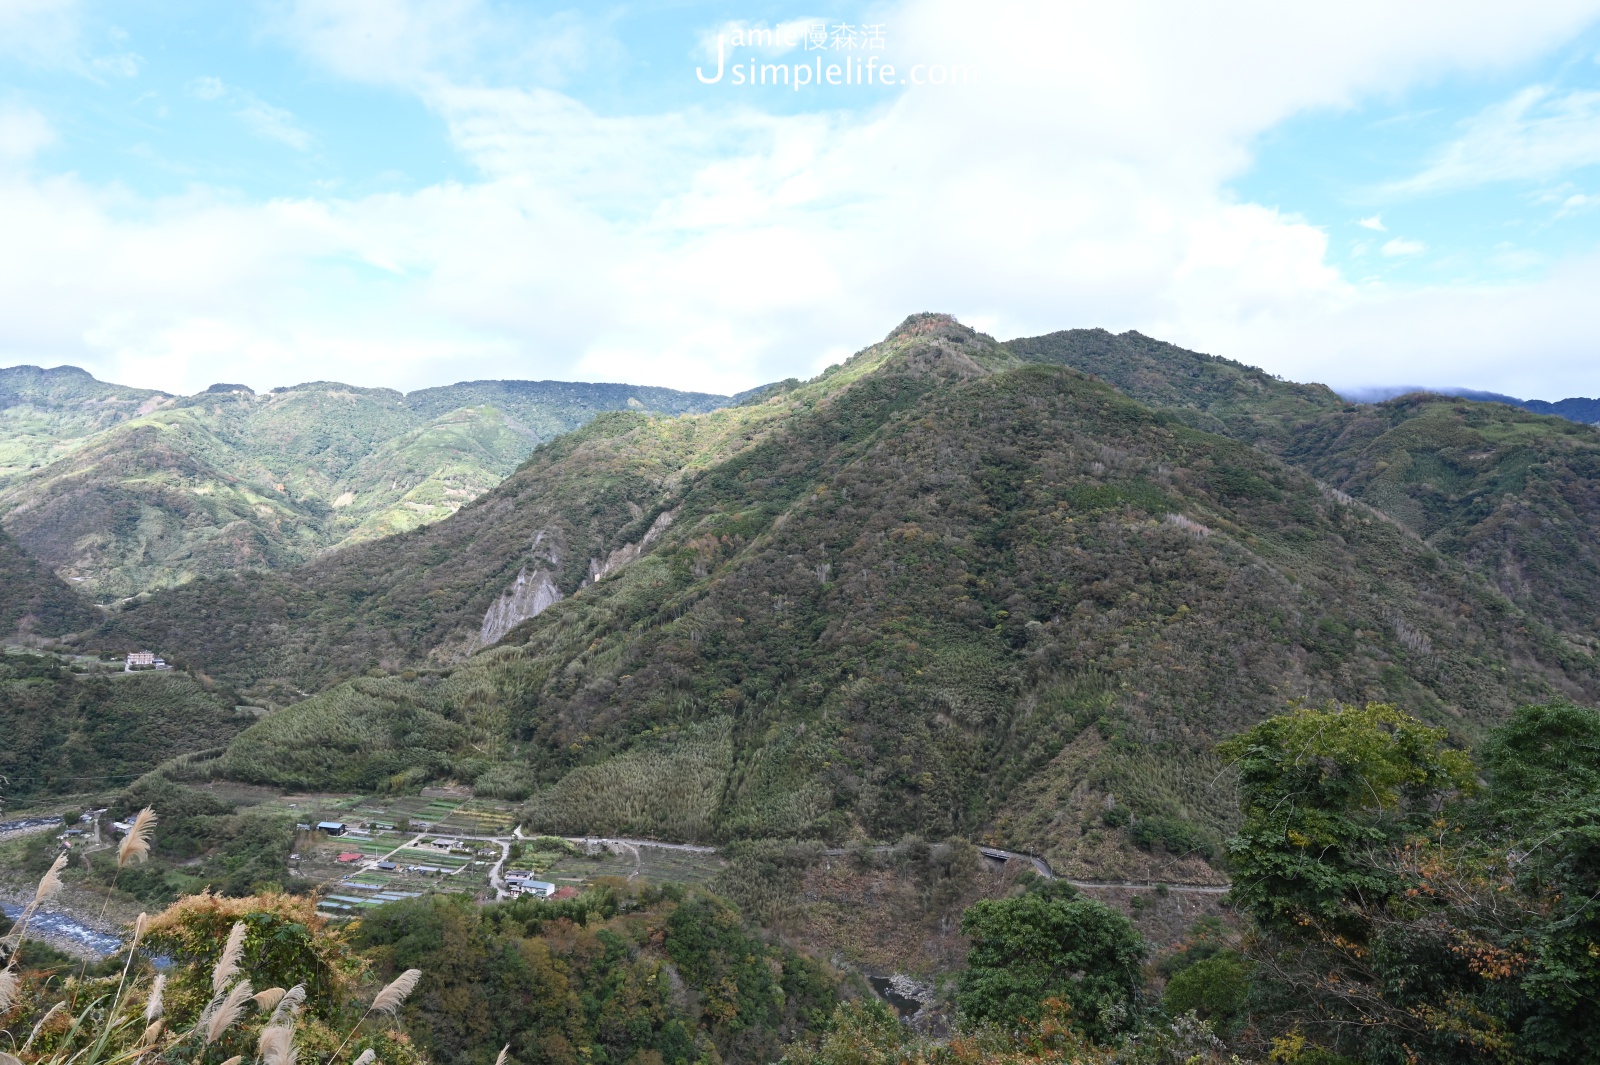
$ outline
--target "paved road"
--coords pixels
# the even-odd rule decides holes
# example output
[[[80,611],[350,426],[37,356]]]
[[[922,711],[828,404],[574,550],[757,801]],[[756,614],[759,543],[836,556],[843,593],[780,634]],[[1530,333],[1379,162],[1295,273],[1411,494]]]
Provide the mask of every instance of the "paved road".
[[[1029,861],[1045,879],[1062,879],[1071,886],[1087,888],[1125,888],[1148,889],[1160,886],[1161,882],[1151,881],[1100,881],[1082,880],[1058,877],[1043,858],[1035,855],[989,847],[979,846],[980,853],[992,859]],[[1176,884],[1166,883],[1166,889],[1172,892],[1202,894],[1225,894],[1230,890],[1229,886]]]

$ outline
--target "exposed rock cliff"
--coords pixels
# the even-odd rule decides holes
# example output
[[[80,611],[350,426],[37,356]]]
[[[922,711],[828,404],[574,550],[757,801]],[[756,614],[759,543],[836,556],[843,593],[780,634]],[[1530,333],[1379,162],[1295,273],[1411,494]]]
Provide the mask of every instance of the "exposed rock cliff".
[[[479,647],[492,645],[523,621],[535,617],[564,597],[551,571],[560,565],[557,550],[552,544],[537,560],[540,564],[530,573],[526,565],[521,569],[515,582],[491,604],[485,615],[479,634]],[[541,531],[534,538],[532,550],[537,554],[547,532]]]
[[[655,542],[664,530],[670,526],[677,512],[673,509],[662,513],[654,520],[638,542],[625,544],[611,552],[603,562],[598,559],[590,559],[590,573],[584,584],[596,583],[639,558],[651,544]]]

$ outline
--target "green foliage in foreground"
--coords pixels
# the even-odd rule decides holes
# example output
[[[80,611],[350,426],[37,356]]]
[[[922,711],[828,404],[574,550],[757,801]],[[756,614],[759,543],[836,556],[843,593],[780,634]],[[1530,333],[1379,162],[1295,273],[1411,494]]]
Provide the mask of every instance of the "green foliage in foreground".
[[[601,1065],[651,1061],[674,1065],[696,1062],[753,1062],[773,1059],[780,1044],[826,1024],[838,1000],[833,976],[801,954],[759,939],[724,902],[700,893],[644,888],[619,882],[563,903],[522,900],[477,907],[463,897],[437,896],[388,904],[363,916],[352,943],[387,975],[414,966],[430,976],[403,1014],[409,1029],[436,1065],[481,1065],[503,1044],[519,1065],[588,1061]]]
[[[1221,753],[1236,764],[1244,803],[1244,824],[1229,846],[1235,898],[1266,927],[1278,932],[1297,927],[1307,914],[1337,923],[1347,899],[1359,897],[1379,905],[1403,887],[1366,860],[1374,849],[1392,846],[1427,829],[1437,813],[1436,797],[1473,789],[1472,765],[1466,753],[1445,747],[1446,730],[1427,727],[1390,705],[1370,705],[1331,712],[1303,708],[1272,718],[1221,747]]]
[[[1479,791],[1465,754],[1444,748],[1441,735],[1390,707],[1302,709],[1259,725],[1228,745],[1239,761],[1246,827],[1229,845],[1236,895],[1258,930],[1250,952],[1259,980],[1250,1012],[1268,1031],[1308,1034],[1368,1065],[1500,1061],[1531,1065],[1600,1062],[1600,914],[1594,905],[1600,884],[1600,713],[1564,703],[1523,707],[1479,749],[1487,786]]]
[[[1044,1000],[1057,998],[1066,1002],[1088,1035],[1103,1037],[1129,1025],[1132,1005],[1143,983],[1140,964],[1146,948],[1127,917],[1099,902],[1079,896],[1070,886],[1058,881],[1040,882],[1021,896],[978,902],[964,913],[961,928],[973,941],[957,999],[962,1016],[970,1024],[1011,1025],[1021,1018],[1038,1019]]]
[[[0,990],[0,1041],[27,1065],[213,1065],[246,1057],[321,1065],[348,1062],[367,1050],[385,1065],[425,1065],[409,1039],[368,1007],[378,990],[340,932],[327,927],[311,901],[272,895],[232,900],[203,895],[185,899],[130,931],[134,947],[103,964],[63,972],[27,967],[8,957]],[[271,1053],[270,1027],[284,1038]],[[237,938],[239,951],[229,956],[223,945]],[[169,961],[158,975],[152,958]]]

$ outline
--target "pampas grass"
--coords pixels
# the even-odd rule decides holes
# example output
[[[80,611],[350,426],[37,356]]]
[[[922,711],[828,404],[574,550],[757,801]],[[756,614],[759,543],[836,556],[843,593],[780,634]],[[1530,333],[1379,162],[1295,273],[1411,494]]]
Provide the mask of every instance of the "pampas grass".
[[[244,922],[236,922],[231,929],[221,954],[212,971],[212,985],[214,993],[220,994],[230,979],[239,973],[239,962],[242,956],[244,939],[247,930]]]
[[[156,975],[153,981],[147,999],[144,1015],[147,1023],[159,1020],[162,1016],[164,1011],[163,994],[167,979],[166,973]]]
[[[374,1049],[368,1048],[361,1053],[355,1060],[353,1065],[370,1065],[376,1058],[376,1054]]]
[[[495,1065],[506,1065],[509,1048],[509,1044],[506,1044],[499,1053],[496,1060]]]
[[[382,1012],[392,1016],[413,990],[422,976],[422,971],[418,969],[408,969],[381,990],[335,1051],[329,1061],[335,1060],[365,1020],[374,1011]]]
[[[9,1010],[15,1000],[19,979],[9,966],[4,970],[0,970],[0,1013]]]
[[[293,1041],[293,1029],[287,1026],[267,1026],[261,1030],[257,1045],[258,1055],[264,1065],[294,1065],[298,1053]]]
[[[256,993],[253,997],[254,1004],[259,1010],[274,1010],[287,993],[284,988],[270,988]]]
[[[33,902],[35,907],[58,892],[62,886],[59,874],[68,861],[68,855],[64,852],[58,855],[40,881]]]
[[[306,991],[304,985],[297,984],[286,992],[276,1006],[268,1022],[269,1026],[278,1026],[285,1025],[291,1022],[298,1016],[300,1009],[306,998]]]
[[[242,980],[232,988],[211,1013],[205,1024],[204,1037],[204,1044],[208,1046],[217,1041],[242,1015],[245,1004],[252,996],[252,989],[248,980]]]
[[[13,971],[26,929],[41,903],[48,899],[61,889],[62,885],[59,874],[66,864],[69,856],[64,852],[57,856],[38,884],[34,897],[25,907],[6,936],[0,939],[0,944],[9,954],[6,966],[0,978],[0,1012],[9,1007],[16,990],[16,978]]]
[[[373,1001],[370,1010],[384,1013],[393,1016],[415,987],[422,975],[422,971],[418,969],[408,969],[380,991]]]
[[[23,1045],[23,1052],[27,1051],[37,1039],[47,1023],[58,1013],[66,1009],[66,1002],[58,1001],[43,1015],[33,1028],[28,1038]]]
[[[9,1053],[0,1051],[0,1065],[23,1065],[20,1059]]]
[[[157,816],[152,808],[147,806],[137,814],[118,848],[117,863],[119,870],[131,861],[143,862],[147,860],[150,847],[149,837],[157,820]]]

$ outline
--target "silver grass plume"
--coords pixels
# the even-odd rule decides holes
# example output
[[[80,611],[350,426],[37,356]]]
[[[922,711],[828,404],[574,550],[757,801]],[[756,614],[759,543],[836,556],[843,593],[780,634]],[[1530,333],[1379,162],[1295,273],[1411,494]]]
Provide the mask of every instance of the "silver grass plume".
[[[274,1010],[286,994],[285,988],[270,988],[256,993],[253,997],[253,1001],[258,1009],[267,1010]]]
[[[212,972],[212,985],[214,993],[220,994],[230,979],[239,973],[239,962],[242,956],[246,925],[242,922],[236,922],[231,929],[222,952]]]
[[[285,1025],[291,1022],[298,1016],[300,1009],[306,998],[306,991],[304,985],[296,984],[286,992],[277,1004],[268,1022],[268,1026],[278,1026]]]
[[[20,1059],[9,1053],[0,1051],[0,1065],[23,1065]]]
[[[241,1055],[235,1055],[222,1063],[222,1065],[240,1065],[243,1059]]]
[[[118,848],[117,864],[119,869],[127,865],[129,861],[143,862],[147,859],[150,847],[149,838],[158,817],[152,808],[147,806],[137,814]]]
[[[166,974],[158,974],[153,981],[147,1000],[144,1015],[148,1024],[162,1018],[164,1010],[163,995],[167,978]]]
[[[506,1065],[509,1048],[509,1044],[507,1044],[499,1053],[496,1060],[495,1065]]]
[[[62,885],[59,874],[66,864],[68,859],[67,852],[60,853],[38,883],[34,897],[24,908],[8,934],[0,939],[0,943],[13,953],[8,962],[8,970],[16,961],[15,952],[20,946],[25,930],[41,903],[52,896],[61,889]]]
[[[418,969],[408,969],[380,991],[371,1005],[370,1010],[386,1013],[392,1016],[403,1003],[415,987],[422,975],[422,971]]]
[[[9,967],[0,971],[0,1014],[9,1009],[15,1000],[19,979]]]
[[[252,989],[248,980],[241,980],[228,993],[211,1014],[205,1028],[204,1039],[205,1046],[217,1041],[241,1016],[245,1003],[251,998]]]
[[[33,902],[33,908],[58,892],[62,886],[59,874],[68,861],[68,854],[64,852],[57,857],[39,882]]]
[[[371,1065],[376,1058],[375,1050],[369,1047],[358,1056],[353,1063],[353,1065]]]
[[[158,1020],[149,1025],[145,1030],[139,1040],[139,1045],[153,1045],[155,1041],[159,1036],[163,1028],[164,1021]]]
[[[36,1040],[46,1024],[58,1013],[65,1009],[67,1004],[63,1001],[59,1001],[53,1005],[40,1019],[33,1028],[22,1049],[25,1053]]]
[[[258,1038],[257,1051],[263,1065],[295,1065],[297,1051],[293,1039],[293,1028],[286,1026],[273,1026],[262,1028]]]

